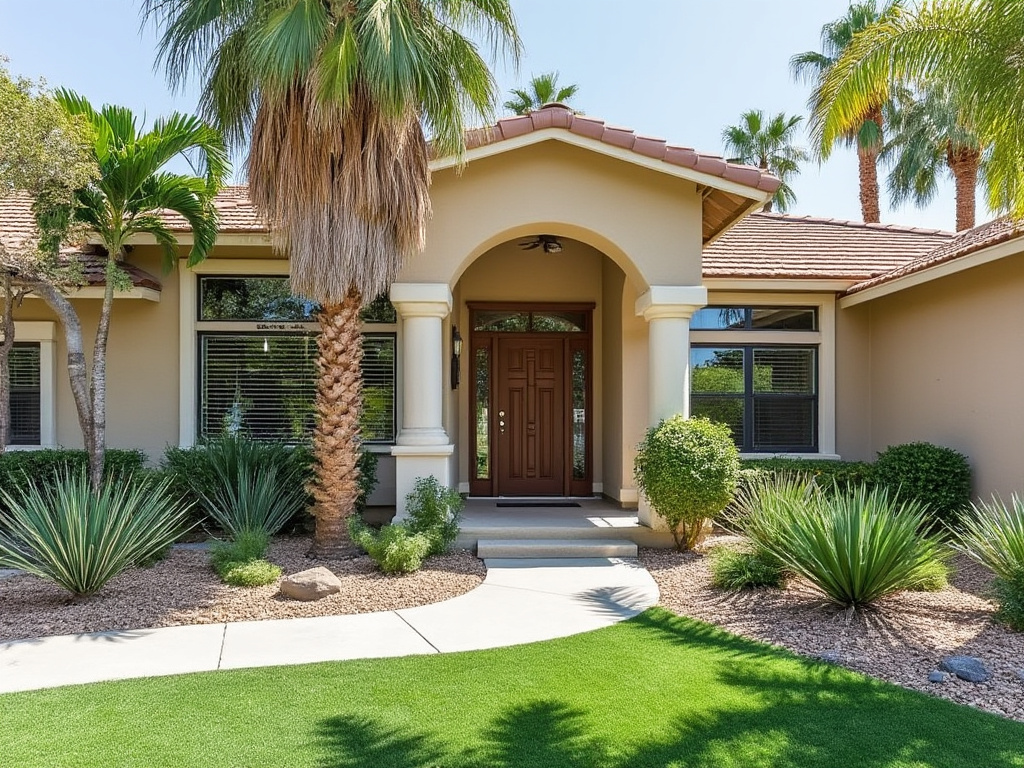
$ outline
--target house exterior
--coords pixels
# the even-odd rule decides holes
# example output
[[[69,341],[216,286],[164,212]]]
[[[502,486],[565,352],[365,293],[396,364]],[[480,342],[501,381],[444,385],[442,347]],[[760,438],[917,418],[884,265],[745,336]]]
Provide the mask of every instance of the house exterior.
[[[971,457],[978,494],[1024,489],[1024,411],[1016,391],[1024,365],[1024,245],[1013,227],[1001,221],[959,233],[758,213],[779,182],[759,171],[609,126],[556,105],[471,133],[463,166],[445,157],[432,161],[432,217],[425,251],[407,264],[388,294],[364,312],[367,448],[381,454],[376,504],[401,504],[416,477],[431,474],[468,495],[557,497],[601,494],[626,506],[639,503],[631,472],[635,446],[648,426],[675,412],[704,414],[728,423],[743,454],[868,459],[892,443],[926,440],[956,448]],[[211,259],[162,276],[156,243],[139,240],[130,255],[134,287],[115,302],[108,361],[108,444],[144,449],[155,463],[168,445],[187,446],[225,429],[242,428],[258,436],[297,441],[309,431],[315,364],[313,306],[287,296],[287,259],[276,256],[243,187],[232,187],[218,197],[222,231]],[[18,310],[13,407],[20,446],[81,445],[75,409],[66,379],[62,333],[42,301],[28,298]],[[91,282],[73,296],[87,328],[95,323],[102,275],[87,271]],[[0,237],[15,237],[28,223],[23,201],[0,201]],[[186,254],[191,237],[183,221],[168,218]]]

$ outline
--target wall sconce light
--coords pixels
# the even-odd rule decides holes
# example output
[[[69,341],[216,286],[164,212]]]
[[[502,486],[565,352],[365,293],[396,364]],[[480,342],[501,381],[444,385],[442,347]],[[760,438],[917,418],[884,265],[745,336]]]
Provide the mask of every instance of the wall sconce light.
[[[460,360],[462,352],[463,342],[457,326],[452,325],[452,346],[451,369],[450,375],[451,383],[451,387],[453,390],[458,388],[460,383],[460,372],[461,374]]]

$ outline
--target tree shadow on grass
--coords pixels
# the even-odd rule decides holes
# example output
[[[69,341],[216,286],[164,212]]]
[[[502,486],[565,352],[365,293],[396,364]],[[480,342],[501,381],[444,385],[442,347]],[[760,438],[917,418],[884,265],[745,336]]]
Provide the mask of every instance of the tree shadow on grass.
[[[496,709],[472,745],[446,743],[443,735],[451,732],[438,721],[430,730],[413,726],[395,728],[356,717],[338,717],[324,722],[322,734],[331,754],[323,768],[378,766],[404,768],[776,768],[1024,768],[1024,726],[944,701],[923,696],[836,667],[797,658],[781,650],[744,640],[701,623],[653,610],[635,619],[641,644],[645,633],[689,647],[698,652],[719,651],[708,660],[706,685],[691,686],[692,696],[651,715],[637,712],[637,690],[625,691],[620,701],[578,699],[560,694]],[[595,723],[637,721],[637,731],[618,728],[619,737],[599,731]]]

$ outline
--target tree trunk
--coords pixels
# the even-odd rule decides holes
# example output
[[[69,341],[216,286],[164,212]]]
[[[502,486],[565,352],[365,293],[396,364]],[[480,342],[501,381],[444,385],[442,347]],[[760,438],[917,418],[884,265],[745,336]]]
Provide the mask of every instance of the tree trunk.
[[[774,195],[765,203],[762,209],[762,212],[771,212],[772,210],[774,199]],[[759,167],[761,171],[768,172],[769,168],[767,158],[760,158]]]
[[[317,424],[313,434],[314,476],[310,489],[314,502],[315,532],[311,555],[320,558],[335,558],[355,553],[348,535],[348,519],[354,512],[359,490],[358,462],[360,445],[359,423],[362,407],[361,378],[362,342],[360,316],[361,296],[353,286],[342,304],[324,306],[318,316],[320,331],[318,338]]]
[[[102,485],[105,456],[106,368],[107,349],[114,296],[115,282],[113,271],[118,269],[117,264],[120,254],[111,253],[108,258],[104,296],[94,345],[90,389],[92,416],[92,439],[87,446],[89,454],[89,474],[92,487],[97,493]]]
[[[975,227],[976,193],[981,152],[975,147],[963,147],[955,148],[950,144],[947,148],[947,163],[954,177],[956,194],[956,231],[960,232]]]
[[[0,454],[6,450],[10,437],[10,376],[9,357],[14,344],[15,332],[13,313],[15,302],[14,291],[10,274],[5,272],[3,287],[4,293],[4,304],[2,322],[3,339],[0,343]]]
[[[858,143],[857,147],[859,179],[859,194],[862,212],[862,218],[865,223],[880,223],[880,199],[877,166],[877,162],[880,146],[880,142],[872,146],[863,147]],[[880,108],[876,108],[867,114],[866,120],[875,122],[881,136],[882,124],[882,114]]]

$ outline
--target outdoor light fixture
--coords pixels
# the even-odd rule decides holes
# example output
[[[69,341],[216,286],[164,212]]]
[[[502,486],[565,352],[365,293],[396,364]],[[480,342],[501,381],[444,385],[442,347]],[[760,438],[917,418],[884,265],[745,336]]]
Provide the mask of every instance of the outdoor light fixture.
[[[452,346],[451,369],[450,375],[452,390],[457,389],[460,383],[460,360],[462,351],[463,341],[457,326],[452,325]]]

